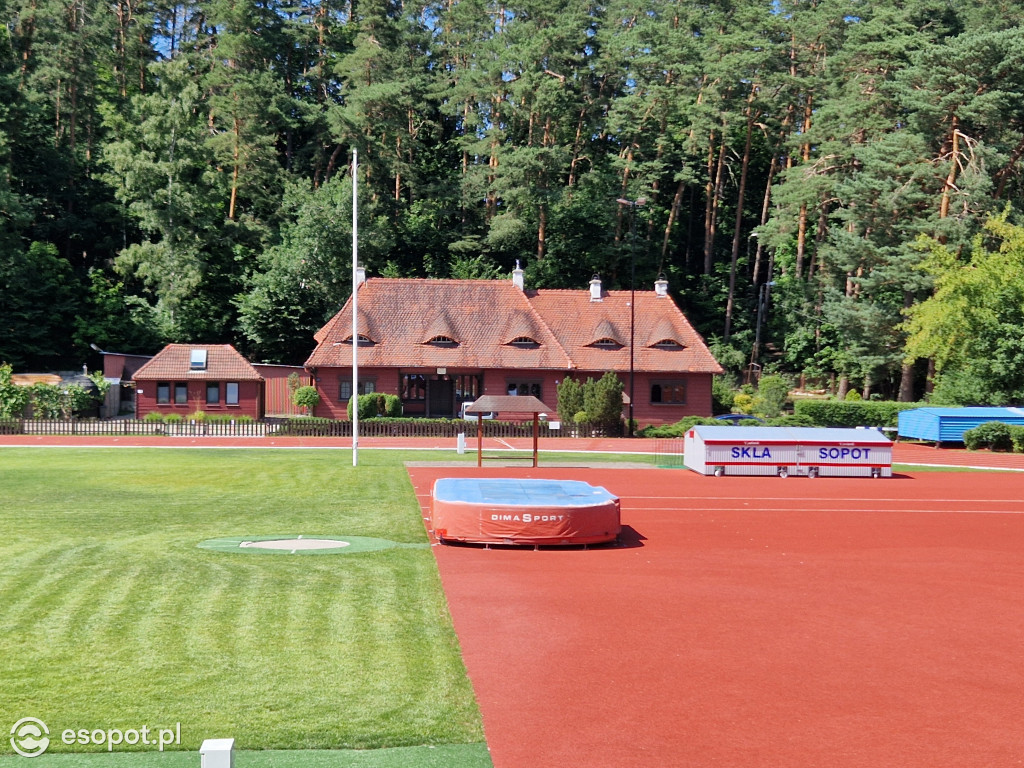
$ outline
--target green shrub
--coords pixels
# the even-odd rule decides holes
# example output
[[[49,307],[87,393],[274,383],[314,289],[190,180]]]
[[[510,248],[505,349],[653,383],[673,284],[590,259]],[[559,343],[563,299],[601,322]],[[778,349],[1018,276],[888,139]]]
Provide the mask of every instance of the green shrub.
[[[845,401],[850,402],[855,402],[862,401],[862,395],[857,391],[852,389],[848,390],[845,396]]]
[[[183,419],[182,415],[178,413],[169,413],[164,416],[163,421],[168,424],[174,424],[181,423]]]
[[[964,432],[963,438],[965,446],[970,450],[976,450],[987,447],[995,451],[1007,451],[1013,449],[1013,442],[1009,425],[996,421],[990,421]]]
[[[623,384],[617,375],[609,371],[596,381],[588,379],[583,388],[584,409],[587,414],[589,423],[596,427],[611,430],[621,426],[622,420],[623,398]]]
[[[370,393],[348,399],[347,410],[348,419],[352,420],[352,404],[354,400],[358,400],[358,419],[363,420],[373,418],[379,415],[377,393]]]
[[[146,414],[143,421],[147,422],[156,423],[161,423],[166,419],[163,413],[156,411],[151,411]]]
[[[794,405],[795,415],[808,419],[813,426],[830,427],[855,427],[859,426],[892,427],[897,425],[898,415],[901,411],[922,407],[922,403],[900,403],[892,401],[843,401],[834,399],[824,400],[797,400]]]
[[[719,375],[712,378],[712,403],[713,413],[721,414],[733,412],[735,398],[736,394],[730,383],[725,376]]]
[[[13,383],[13,370],[11,365],[5,363],[0,365],[0,418],[8,419],[13,418],[21,418],[29,399],[30,393],[28,389]]]
[[[1024,453],[1024,425],[1010,425],[1010,435],[1012,446],[1012,450],[1016,453]]]
[[[791,385],[789,380],[781,375],[776,374],[762,376],[759,381],[757,391],[753,403],[753,412],[768,418],[774,418],[780,416],[789,396]]]
[[[568,423],[574,423],[576,414],[584,410],[583,389],[579,382],[574,379],[567,377],[557,386],[557,409],[561,421]]]
[[[816,426],[812,420],[806,416],[793,414],[794,415],[785,415],[766,420],[764,426],[783,427],[812,427]],[[755,424],[751,426],[761,426]]]
[[[685,436],[686,432],[694,426],[701,425],[727,426],[726,423],[709,417],[693,416],[688,416],[673,424],[646,427],[641,433],[641,437],[658,438],[680,438]]]
[[[754,405],[754,396],[745,392],[740,392],[735,395],[732,412],[737,413],[752,414]]]
[[[309,413],[313,413],[314,409],[319,405],[321,399],[318,391],[312,386],[305,386],[296,388],[292,395],[292,403],[298,407],[306,408]]]
[[[200,410],[191,413],[186,416],[186,420],[192,422],[199,422],[201,423],[206,421],[208,416],[206,412]]]
[[[384,405],[382,409],[378,408],[385,418],[400,418],[403,414],[403,408],[401,399],[398,395],[390,394],[383,395]]]

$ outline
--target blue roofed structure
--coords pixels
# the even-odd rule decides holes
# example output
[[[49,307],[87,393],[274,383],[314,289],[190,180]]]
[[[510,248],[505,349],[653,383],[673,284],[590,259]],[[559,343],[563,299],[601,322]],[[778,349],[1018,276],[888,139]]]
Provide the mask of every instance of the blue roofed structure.
[[[963,442],[963,432],[988,422],[997,421],[1008,424],[1024,425],[1024,407],[960,407],[956,408],[921,408],[903,411],[898,416],[898,437],[917,439],[939,443],[946,442]]]

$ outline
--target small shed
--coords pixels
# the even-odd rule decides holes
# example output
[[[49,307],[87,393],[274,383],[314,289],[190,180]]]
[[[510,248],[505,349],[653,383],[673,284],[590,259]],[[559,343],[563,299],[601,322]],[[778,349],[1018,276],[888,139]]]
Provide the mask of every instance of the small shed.
[[[495,412],[526,416],[532,416],[533,422],[533,438],[532,467],[538,466],[539,419],[541,415],[556,412],[534,396],[503,396],[485,395],[480,397],[464,411],[468,415],[475,415],[477,419],[477,449],[478,467],[482,466],[483,457],[483,415]]]
[[[963,442],[963,432],[988,422],[995,421],[1016,425],[1024,425],[1024,407],[961,407],[957,408],[919,408],[900,412],[898,419],[898,436],[940,443],[947,442]]]
[[[230,345],[170,344],[135,372],[137,418],[143,418],[151,411],[185,416],[198,411],[213,414],[225,414],[235,418],[244,415],[256,420],[264,417],[263,386],[264,380],[248,361]]]
[[[684,465],[700,474],[709,475],[786,476],[796,474],[810,477],[829,476],[856,477],[890,477],[892,473],[892,442],[878,430],[866,429],[706,426],[694,426],[686,435],[684,441]]]

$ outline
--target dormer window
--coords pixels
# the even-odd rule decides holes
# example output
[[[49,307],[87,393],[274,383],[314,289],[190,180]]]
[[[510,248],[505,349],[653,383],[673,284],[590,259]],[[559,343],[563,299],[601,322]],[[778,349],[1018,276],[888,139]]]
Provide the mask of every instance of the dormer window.
[[[206,370],[207,366],[207,349],[192,349],[190,352],[190,370],[197,371]]]
[[[537,340],[528,336],[518,336],[510,341],[509,344],[516,347],[531,349],[538,348],[540,345]]]
[[[451,337],[443,335],[438,335],[431,338],[427,343],[434,346],[443,347],[454,347],[459,344]]]
[[[619,342],[611,338],[605,337],[593,342],[593,346],[610,349],[616,349],[622,346]]]
[[[370,346],[375,343],[372,339],[362,334],[358,334],[358,346]],[[352,336],[348,336],[342,343],[348,345],[352,345]]]
[[[650,346],[661,349],[680,349],[684,346],[674,339],[666,338],[658,341]]]

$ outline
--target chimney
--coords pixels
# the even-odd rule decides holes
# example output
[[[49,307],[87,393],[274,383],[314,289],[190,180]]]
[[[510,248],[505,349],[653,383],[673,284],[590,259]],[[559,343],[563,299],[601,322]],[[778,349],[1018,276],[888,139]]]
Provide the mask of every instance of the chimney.
[[[590,302],[599,302],[603,301],[602,296],[602,283],[599,275],[595,274],[590,282]]]
[[[356,284],[357,288],[362,285],[366,282],[366,274],[365,267],[359,264],[356,268]]]
[[[668,296],[668,282],[663,274],[660,274],[655,284],[655,289],[656,297],[660,298]]]
[[[519,260],[516,260],[516,266],[512,273],[512,284],[520,290],[524,290],[524,273],[520,266]]]

